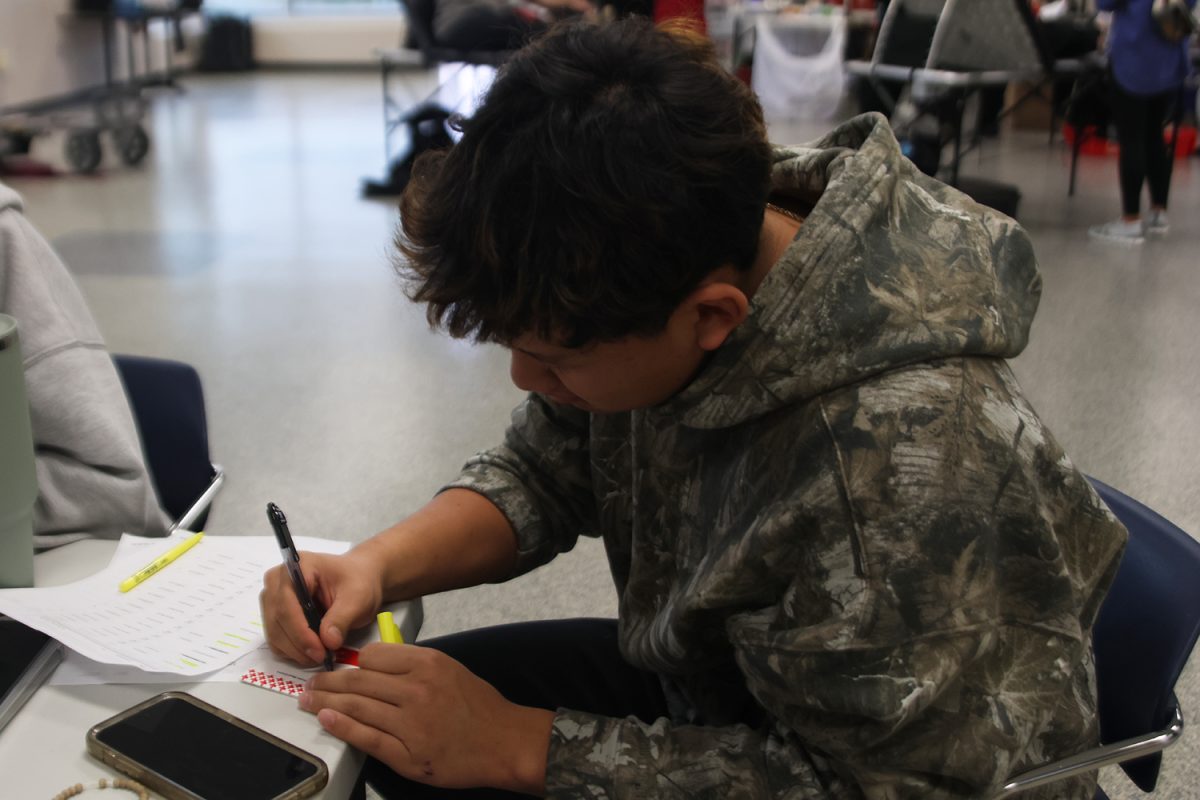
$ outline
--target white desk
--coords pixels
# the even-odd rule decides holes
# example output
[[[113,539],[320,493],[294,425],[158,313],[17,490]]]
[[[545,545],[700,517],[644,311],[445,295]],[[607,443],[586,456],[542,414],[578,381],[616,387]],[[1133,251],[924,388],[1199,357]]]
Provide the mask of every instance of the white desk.
[[[194,682],[182,677],[178,683],[128,685],[42,686],[0,734],[0,797],[24,800],[48,800],[63,789],[78,782],[90,783],[102,777],[116,777],[115,771],[86,755],[85,736],[90,727],[122,710],[163,691],[181,690],[192,694],[298,746],[325,761],[330,775],[327,787],[315,797],[325,800],[344,800],[350,796],[365,757],[321,729],[314,716],[298,710],[296,699],[240,683]],[[117,542],[93,540],[78,542],[35,557],[35,586],[65,584],[81,578],[108,564]],[[415,641],[423,617],[420,600],[399,605],[393,611],[407,641]]]

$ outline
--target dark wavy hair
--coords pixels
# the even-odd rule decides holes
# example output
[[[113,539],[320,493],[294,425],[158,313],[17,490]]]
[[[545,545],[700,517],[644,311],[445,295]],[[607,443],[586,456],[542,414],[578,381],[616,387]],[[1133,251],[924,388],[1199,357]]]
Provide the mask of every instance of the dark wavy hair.
[[[412,300],[426,304],[429,322],[455,336],[507,344],[526,333],[570,347],[660,332],[674,309],[712,270],[725,265],[748,270],[755,258],[769,186],[771,156],[760,106],[751,91],[719,65],[710,43],[698,34],[632,18],[606,23],[575,22],[556,26],[512,57],[499,72],[477,113],[461,124],[462,138],[454,147],[421,156],[402,200],[396,264]]]

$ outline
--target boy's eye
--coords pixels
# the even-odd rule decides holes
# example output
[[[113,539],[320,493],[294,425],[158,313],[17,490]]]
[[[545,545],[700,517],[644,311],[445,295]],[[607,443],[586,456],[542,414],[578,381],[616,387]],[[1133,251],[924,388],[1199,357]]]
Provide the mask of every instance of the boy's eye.
[[[555,357],[534,356],[535,360],[543,366],[549,369],[561,369],[568,363],[567,359]]]

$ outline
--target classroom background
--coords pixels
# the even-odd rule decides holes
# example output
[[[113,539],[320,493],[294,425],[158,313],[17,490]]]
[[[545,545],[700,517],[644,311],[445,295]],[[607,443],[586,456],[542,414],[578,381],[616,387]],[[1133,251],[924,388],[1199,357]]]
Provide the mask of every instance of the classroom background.
[[[422,309],[407,302],[389,261],[398,211],[387,186],[413,137],[402,116],[437,91],[436,104],[464,111],[487,85],[488,68],[430,67],[418,49],[404,48],[409,12],[396,0],[207,0],[202,4],[144,3],[142,18],[82,10],[71,0],[1,0],[0,5],[0,178],[23,195],[28,215],[72,269],[112,351],[176,359],[194,365],[204,381],[212,456],[228,474],[205,528],[213,535],[269,535],[264,505],[272,500],[287,510],[293,534],[360,541],[420,506],[473,453],[497,441],[520,394],[509,382],[506,352],[429,331]],[[1019,193],[1016,216],[1033,237],[1045,290],[1029,347],[1012,365],[1031,401],[1082,470],[1144,502],[1194,535],[1200,528],[1200,313],[1200,161],[1183,141],[1173,165],[1170,235],[1131,249],[1089,239],[1087,229],[1120,209],[1114,145],[1101,134],[1080,150],[1072,179],[1072,151],[1048,87],[1012,82],[1006,104],[1029,95],[1015,111],[999,115],[987,136],[974,137],[980,95],[968,97],[962,176]],[[426,598],[423,637],[520,619],[616,615],[615,599],[600,543],[584,539],[574,551],[520,580]],[[809,141],[865,105],[862,82],[839,68],[845,58],[868,58],[879,11],[872,1],[832,7],[732,0],[699,7],[730,68],[754,81],[756,20],[790,13],[846,17],[834,93],[768,114],[771,139],[782,144]],[[1200,738],[1188,733],[1167,755],[1157,797],[1189,799],[1200,781]],[[108,129],[78,93],[99,86],[119,88],[121,136]],[[1200,714],[1200,679],[1193,663],[1178,686],[1185,716]],[[1113,800],[1142,796],[1118,771],[1107,770],[1102,781]],[[824,22],[810,20],[792,27],[825,30]],[[222,25],[227,32],[215,43],[205,37]]]

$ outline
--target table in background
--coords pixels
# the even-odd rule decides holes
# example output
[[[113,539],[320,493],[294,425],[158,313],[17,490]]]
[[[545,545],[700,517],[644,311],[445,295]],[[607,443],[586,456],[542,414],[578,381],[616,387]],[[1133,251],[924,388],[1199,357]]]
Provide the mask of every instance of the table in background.
[[[298,710],[295,698],[240,683],[195,681],[182,677],[174,683],[42,686],[0,734],[0,796],[30,800],[47,800],[74,783],[92,783],[102,777],[117,777],[118,773],[86,754],[85,735],[93,725],[143,700],[165,691],[184,691],[225,710],[317,756],[328,766],[330,778],[326,788],[315,796],[319,800],[343,800],[351,796],[365,756],[322,730],[314,717]],[[85,540],[38,555],[35,559],[35,586],[59,585],[81,579],[107,565],[116,547],[116,541]],[[422,620],[422,605],[419,599],[393,609],[407,641],[414,641]]]

